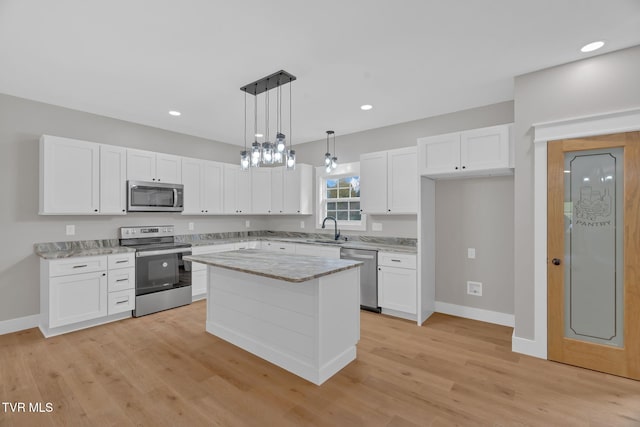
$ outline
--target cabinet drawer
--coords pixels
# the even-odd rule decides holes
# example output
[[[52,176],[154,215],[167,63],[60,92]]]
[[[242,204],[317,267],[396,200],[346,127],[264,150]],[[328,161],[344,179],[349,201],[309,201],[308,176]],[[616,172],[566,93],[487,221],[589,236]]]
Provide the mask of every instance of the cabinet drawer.
[[[108,266],[109,270],[125,268],[135,267],[135,253],[126,253],[120,254],[108,255]]]
[[[389,253],[387,252],[379,252],[378,257],[378,264],[382,266],[388,266],[395,267],[412,269],[416,269],[416,255],[412,254]]]
[[[113,292],[108,293],[108,314],[110,315],[127,311],[134,310],[135,308],[135,289],[127,290]]]
[[[68,275],[103,271],[107,271],[107,256],[98,256],[96,257],[87,257],[73,258],[50,261],[49,272],[49,276],[52,277]]]
[[[110,270],[108,273],[108,292],[121,291],[135,288],[135,267],[131,267],[124,269]]]

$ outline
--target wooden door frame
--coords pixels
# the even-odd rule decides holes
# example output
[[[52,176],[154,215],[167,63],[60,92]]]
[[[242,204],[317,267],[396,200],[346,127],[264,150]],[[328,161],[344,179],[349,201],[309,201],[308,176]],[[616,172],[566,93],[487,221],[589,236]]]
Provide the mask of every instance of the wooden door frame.
[[[534,279],[532,321],[533,321],[533,340],[527,330],[521,331],[524,327],[519,328],[518,324],[527,320],[518,321],[519,316],[525,316],[516,312],[516,326],[512,340],[512,351],[540,358],[547,359],[547,143],[554,140],[575,138],[618,133],[640,130],[640,107],[622,111],[605,113],[556,121],[533,124],[534,136],[534,167],[533,171],[534,191],[534,242]],[[515,175],[517,180],[519,172],[516,167]]]

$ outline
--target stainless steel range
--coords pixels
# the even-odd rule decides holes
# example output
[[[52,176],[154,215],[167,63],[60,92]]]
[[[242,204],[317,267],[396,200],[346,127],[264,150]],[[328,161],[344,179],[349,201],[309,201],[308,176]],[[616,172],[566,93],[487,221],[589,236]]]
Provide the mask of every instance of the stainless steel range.
[[[184,243],[175,242],[173,225],[160,226],[120,227],[120,245],[136,249],[136,306],[132,316],[137,317],[192,303],[191,272],[191,263],[183,260],[183,256],[191,255],[191,245]]]

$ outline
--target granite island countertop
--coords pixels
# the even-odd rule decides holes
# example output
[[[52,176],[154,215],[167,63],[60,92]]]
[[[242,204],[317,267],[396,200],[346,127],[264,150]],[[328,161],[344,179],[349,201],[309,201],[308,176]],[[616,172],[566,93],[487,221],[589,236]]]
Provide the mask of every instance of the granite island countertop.
[[[286,254],[276,252],[250,249],[194,256],[185,256],[184,260],[190,261],[237,271],[290,282],[299,283],[353,268],[357,267],[363,263],[357,261],[342,259],[332,259],[320,257]]]

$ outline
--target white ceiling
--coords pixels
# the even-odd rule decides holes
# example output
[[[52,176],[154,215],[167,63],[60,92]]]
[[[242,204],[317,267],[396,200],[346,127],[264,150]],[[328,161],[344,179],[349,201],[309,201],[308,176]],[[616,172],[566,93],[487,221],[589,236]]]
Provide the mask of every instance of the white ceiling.
[[[238,88],[283,68],[299,78],[293,85],[293,123],[294,143],[323,139],[328,128],[340,135],[512,99],[514,76],[634,45],[640,44],[640,1],[636,0],[323,0],[239,0],[233,1],[189,0],[176,1],[130,0],[91,1],[83,0],[0,0],[0,92],[233,144],[243,144],[243,94]],[[584,43],[602,39],[608,42],[602,50],[585,55],[578,50]],[[364,113],[358,106],[369,102],[375,109]],[[181,110],[181,118],[167,115],[169,109]]]

